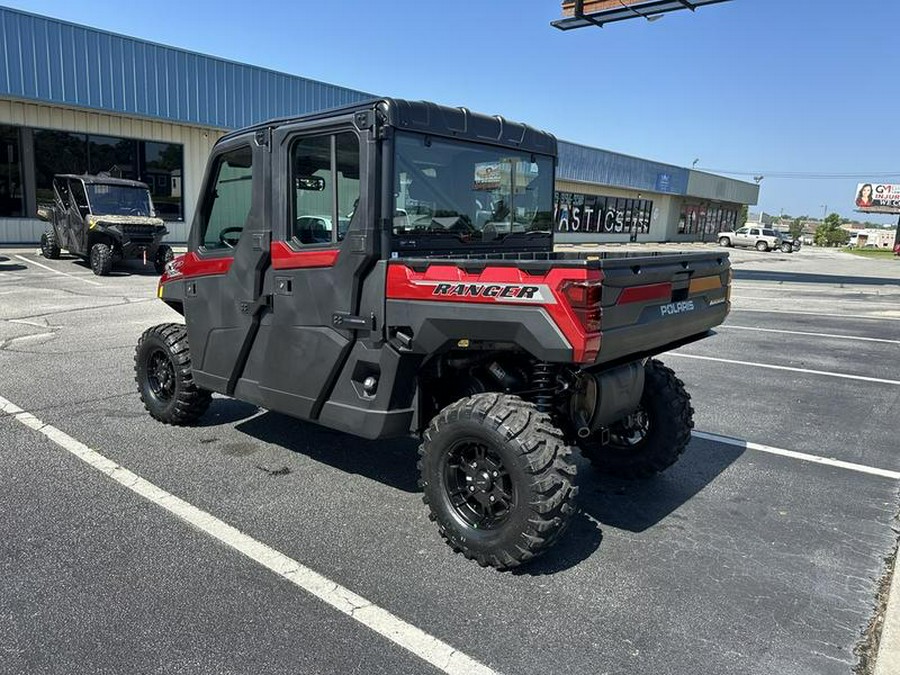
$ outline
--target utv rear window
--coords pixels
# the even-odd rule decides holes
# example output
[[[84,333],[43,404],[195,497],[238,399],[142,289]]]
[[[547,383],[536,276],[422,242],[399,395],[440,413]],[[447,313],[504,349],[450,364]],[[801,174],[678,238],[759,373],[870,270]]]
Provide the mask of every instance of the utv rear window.
[[[422,237],[454,244],[485,243],[502,240],[511,235],[551,234],[553,206],[553,158],[483,144],[399,133],[396,137],[393,232],[403,247]]]
[[[248,147],[243,147],[228,152],[218,157],[213,172],[214,178],[206,194],[202,212],[203,219],[201,229],[202,246],[208,250],[232,249],[236,246],[250,213],[252,198],[252,150]]]

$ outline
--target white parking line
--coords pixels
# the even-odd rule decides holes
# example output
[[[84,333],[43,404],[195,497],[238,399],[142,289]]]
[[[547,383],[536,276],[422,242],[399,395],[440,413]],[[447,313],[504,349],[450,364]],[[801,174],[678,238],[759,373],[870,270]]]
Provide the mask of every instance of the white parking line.
[[[54,332],[44,332],[40,333],[27,335],[10,338],[4,342],[4,346],[7,347],[13,343],[17,343],[21,341],[25,341],[35,339],[48,337],[52,337],[56,335]]]
[[[674,356],[684,358],[702,360],[769,369],[795,372],[862,381],[900,386],[900,381],[841,373],[776,365],[772,364],[766,364],[699,355],[687,354],[672,351],[674,352],[667,352],[664,356]]]
[[[702,439],[791,458],[835,467],[862,473],[879,476],[896,480],[900,480],[900,471],[895,471],[877,468],[850,462],[793,451],[716,434],[699,431],[692,431],[693,436]]]
[[[894,344],[900,345],[900,340],[834,334],[800,331],[795,331],[780,329],[772,329],[728,324],[716,327],[717,331],[722,329],[731,330],[742,330],[795,335],[800,335],[859,341]]]
[[[842,303],[850,307],[859,305],[862,300],[850,298],[803,298],[802,303],[827,303],[831,305],[838,305]],[[752,296],[736,294],[731,294],[731,300],[759,300],[771,303],[775,299],[771,296]],[[877,301],[868,301],[868,306],[892,311],[900,307],[900,303],[896,303]]]
[[[103,285],[99,282],[54,269],[46,265],[20,255],[15,255],[16,258],[26,262],[37,266],[54,273],[78,280],[90,284],[99,286]]]
[[[873,284],[869,285],[859,284],[848,285],[832,284],[812,284],[800,282],[786,282],[776,285],[762,285],[758,282],[751,282],[747,280],[733,280],[732,285],[733,290],[748,291],[773,291],[787,294],[804,293],[822,294],[827,293],[836,293],[844,297],[859,295],[896,295],[896,290],[891,289],[891,284]]]
[[[835,313],[829,313],[824,310],[820,311],[785,310],[736,307],[732,306],[730,312],[737,312],[769,313],[776,314],[803,315],[809,315],[827,319],[836,318],[850,318],[876,320],[885,320],[900,321],[900,316],[880,316],[853,314]]]
[[[41,323],[33,321],[26,319],[8,319],[7,321],[11,323],[21,324],[26,325],[43,328],[47,327],[47,323]]]
[[[120,484],[266,568],[445,673],[453,675],[498,675],[495,671],[375,604],[217,518],[151,483],[56,428],[47,424],[0,396],[0,413],[6,413],[24,425],[42,434],[62,448]]]

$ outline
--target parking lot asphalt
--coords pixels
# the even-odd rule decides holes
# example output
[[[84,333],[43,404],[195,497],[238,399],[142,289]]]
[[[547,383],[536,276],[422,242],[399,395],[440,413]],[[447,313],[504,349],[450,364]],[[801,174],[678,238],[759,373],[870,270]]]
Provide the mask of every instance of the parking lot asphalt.
[[[155,299],[156,277],[134,265],[100,281],[71,258],[48,262],[29,249],[0,249],[0,396],[97,452],[496,671],[506,673],[849,673],[858,665],[868,625],[877,614],[879,582],[896,547],[900,465],[895,427],[900,411],[900,264],[809,248],[792,255],[734,252],[733,312],[717,335],[660,357],[684,380],[693,398],[698,432],[681,462],[658,478],[636,484],[601,477],[579,459],[580,512],[564,539],[536,563],[508,574],[480,568],[445,547],[428,519],[418,491],[414,440],[366,442],[220,397],[196,427],[183,429],[163,426],[147,417],[135,392],[131,353],[144,328],[179,317]],[[412,650],[403,648],[94,470],[9,414],[0,417],[0,578],[0,672],[438,672]],[[885,471],[885,476],[753,449],[754,443]],[[715,440],[719,436],[749,441],[751,448]]]

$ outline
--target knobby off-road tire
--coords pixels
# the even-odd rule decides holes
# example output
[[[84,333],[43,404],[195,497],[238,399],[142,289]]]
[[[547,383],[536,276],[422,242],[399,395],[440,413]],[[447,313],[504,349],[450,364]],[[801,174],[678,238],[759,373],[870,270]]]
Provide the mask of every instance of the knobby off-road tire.
[[[160,245],[155,254],[154,259],[154,266],[156,273],[161,275],[165,270],[167,263],[174,259],[174,253],[172,248],[167,245]]]
[[[100,276],[105,276],[110,273],[112,266],[112,250],[106,243],[96,243],[91,247],[90,254],[90,266],[95,275]]]
[[[185,325],[168,323],[155,326],[145,331],[138,343],[135,353],[135,377],[142,402],[152,417],[164,423],[175,425],[186,425],[193,422],[205,413],[211,403],[211,393],[196,386],[193,380],[190,353]]]
[[[582,454],[603,473],[627,479],[648,478],[666,469],[676,462],[689,443],[693,426],[693,409],[690,403],[690,397],[681,381],[672,370],[652,358],[645,366],[645,381],[639,412],[633,417],[640,421],[639,425],[630,427],[623,421],[610,426],[610,441],[604,444],[598,439],[590,438],[580,443]]]
[[[61,251],[57,239],[56,234],[52,227],[45,230],[41,237],[41,254],[47,259],[59,259]]]
[[[431,422],[423,437],[419,465],[424,503],[430,508],[430,518],[437,523],[440,533],[452,548],[482,565],[503,569],[514,567],[539,555],[556,542],[565,529],[575,509],[573,501],[578,489],[573,485],[575,473],[570,450],[546,413],[539,412],[534,405],[515,396],[485,393],[462,399],[443,409]]]

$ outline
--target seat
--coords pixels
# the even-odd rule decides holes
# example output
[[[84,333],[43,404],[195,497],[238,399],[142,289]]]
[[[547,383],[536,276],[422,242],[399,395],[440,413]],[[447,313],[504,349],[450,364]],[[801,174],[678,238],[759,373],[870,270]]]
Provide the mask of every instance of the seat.
[[[325,225],[324,221],[320,218],[306,216],[302,216],[297,219],[295,230],[295,236],[301,243],[306,244],[326,243],[331,240],[329,232]]]

